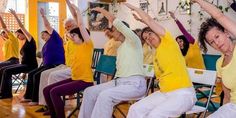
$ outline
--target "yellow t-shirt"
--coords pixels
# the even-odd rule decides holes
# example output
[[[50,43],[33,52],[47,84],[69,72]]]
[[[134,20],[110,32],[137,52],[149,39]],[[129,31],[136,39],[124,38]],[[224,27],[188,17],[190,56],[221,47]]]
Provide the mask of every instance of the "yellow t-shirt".
[[[71,66],[72,76],[72,80],[81,80],[87,82],[93,82],[93,76],[91,67],[92,63],[93,47],[93,42],[90,40],[89,42],[85,42],[81,44],[78,45],[78,44],[73,43],[70,45],[73,50],[74,48],[74,52],[76,52],[72,55],[70,55],[72,59],[71,60]]]
[[[64,47],[65,51],[65,53],[66,65],[69,67],[71,67],[72,60],[72,56],[70,55],[74,55],[72,54],[76,53],[76,51],[75,46],[72,46],[76,44],[71,40],[67,40],[65,43]]]
[[[113,39],[109,39],[104,46],[104,55],[115,56],[117,56],[117,50],[121,44],[121,42],[120,41],[116,41],[112,38]]]
[[[230,63],[223,67],[221,67],[221,66],[223,62],[224,56],[223,56],[218,59],[216,64],[217,74],[218,77],[222,78],[222,81],[225,86],[229,89],[231,90],[230,93],[230,102],[234,103],[235,105],[236,103],[236,73],[235,75],[236,71],[236,49],[235,47],[233,54],[233,56]]]
[[[166,34],[163,36],[159,38],[161,38],[161,42],[157,49],[156,48],[156,53],[154,59],[154,66],[155,74],[157,78],[159,81],[160,91],[163,92],[170,92],[178,89],[191,87],[192,85],[192,83],[189,77],[185,62],[184,57],[183,57],[178,45],[174,38],[172,36],[170,32],[166,31]]]
[[[18,58],[19,58],[19,42],[17,38],[10,32],[8,34],[8,39],[4,42],[2,50],[3,50],[4,60],[7,60],[13,57]]]
[[[152,64],[153,62],[153,56],[154,52],[151,48],[147,43],[144,43],[143,48],[144,62],[144,64]]]
[[[190,44],[189,47],[188,51],[185,57],[185,60],[187,67],[201,69],[205,69],[205,66],[204,61],[202,55],[200,51],[200,49],[198,45],[198,43],[196,40],[194,44]]]

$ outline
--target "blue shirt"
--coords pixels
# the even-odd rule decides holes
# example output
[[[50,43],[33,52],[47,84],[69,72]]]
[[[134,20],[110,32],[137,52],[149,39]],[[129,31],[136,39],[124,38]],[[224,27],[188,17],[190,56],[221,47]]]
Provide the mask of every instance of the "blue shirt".
[[[43,47],[42,51],[43,57],[43,65],[45,66],[54,65],[65,64],[65,57],[64,52],[63,41],[61,37],[59,35],[54,29],[53,31],[48,41],[47,41]]]

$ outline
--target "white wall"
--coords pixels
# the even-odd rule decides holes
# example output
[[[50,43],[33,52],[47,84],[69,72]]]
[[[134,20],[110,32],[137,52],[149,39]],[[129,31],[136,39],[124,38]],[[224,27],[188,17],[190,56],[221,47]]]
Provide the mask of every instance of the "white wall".
[[[197,40],[197,37],[200,25],[203,20],[201,21],[199,20],[199,16],[198,12],[200,9],[198,5],[196,4],[195,3],[192,7],[192,15],[184,15],[180,14],[178,10],[176,12],[176,16],[183,24],[187,30],[190,30],[191,28],[191,33]],[[117,17],[125,21],[129,24],[132,29],[145,27],[146,26],[134,20],[130,10],[124,6],[122,5],[118,5],[117,8],[118,10]],[[158,22],[167,29],[174,35],[172,36],[177,36],[181,34],[181,33],[175,23],[171,18],[166,19],[168,20],[158,21]],[[91,35],[94,41],[96,49],[97,48],[102,48],[107,39],[104,35],[104,33],[102,32],[91,32]],[[150,4],[150,7],[151,11],[149,11],[149,13],[152,17],[157,16],[157,0],[149,0]],[[167,10],[170,11],[175,11],[176,8],[179,2],[179,0],[168,0],[168,6]],[[86,0],[88,1],[82,0],[78,0],[79,6],[82,10],[80,11],[82,11],[87,8],[88,4],[86,3],[89,1],[97,1],[95,0]],[[231,9],[226,13],[224,13],[232,19],[236,20],[236,12],[235,12]],[[139,1],[141,0],[127,0],[127,2],[138,7],[139,7]],[[228,4],[227,5],[226,0],[219,0],[219,4],[224,6],[225,8]],[[209,52],[207,53],[214,54],[220,54],[217,52],[213,49],[209,49]],[[188,20],[192,19],[192,27],[188,24]],[[85,15],[84,18],[85,23],[87,23],[87,18]],[[207,16],[206,12],[204,16],[207,17],[208,15]]]

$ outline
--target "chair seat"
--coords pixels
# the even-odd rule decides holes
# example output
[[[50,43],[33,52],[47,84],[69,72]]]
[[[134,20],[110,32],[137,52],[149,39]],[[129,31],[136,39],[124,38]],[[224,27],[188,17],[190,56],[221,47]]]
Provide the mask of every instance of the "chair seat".
[[[194,105],[194,107],[190,110],[186,112],[186,114],[190,114],[203,112],[207,109],[205,107],[201,107],[201,106]]]

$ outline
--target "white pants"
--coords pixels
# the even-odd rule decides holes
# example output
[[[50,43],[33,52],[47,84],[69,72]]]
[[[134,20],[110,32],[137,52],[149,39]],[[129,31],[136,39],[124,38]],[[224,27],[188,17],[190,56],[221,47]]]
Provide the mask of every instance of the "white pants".
[[[191,109],[194,105],[196,101],[196,96],[193,87],[189,88],[179,89],[172,92],[164,93],[158,91],[137,102],[130,107],[129,110],[127,118],[161,118],[178,117],[185,112]]]
[[[222,106],[215,112],[206,118],[235,118],[236,116],[236,104],[232,103],[228,103]]]
[[[43,89],[49,85],[53,84],[54,83],[67,79],[71,78],[71,68],[70,68],[65,65],[60,65],[56,67],[42,72],[40,78],[39,95],[39,105],[46,105],[46,104],[43,93]]]
[[[131,76],[129,77],[121,78],[117,79],[116,86],[115,84],[115,80],[112,80],[108,82],[94,86],[85,89],[82,104],[80,109],[79,118],[110,118],[112,117],[113,109],[114,106],[122,101],[133,100],[139,99],[145,95],[146,87],[146,81],[144,77],[142,76]]]

